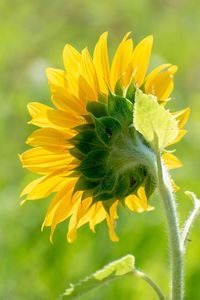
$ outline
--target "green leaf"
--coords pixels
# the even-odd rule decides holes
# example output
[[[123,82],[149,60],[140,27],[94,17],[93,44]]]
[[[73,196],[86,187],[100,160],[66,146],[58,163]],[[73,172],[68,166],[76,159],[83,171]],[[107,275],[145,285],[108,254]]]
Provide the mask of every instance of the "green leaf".
[[[135,104],[134,111],[134,123],[136,130],[138,130],[150,144],[152,148],[156,151],[163,149],[167,144],[171,142],[177,137],[178,133],[178,129],[177,124],[173,116],[158,103],[156,97],[151,95],[145,95],[141,90],[137,89],[136,94]]]
[[[126,255],[120,259],[113,262],[105,266],[104,268],[89,276],[75,284],[70,284],[70,288],[66,289],[64,293],[61,295],[60,299],[73,299],[82,295],[104,284],[108,283],[113,280],[127,276],[133,273],[135,269],[134,264],[135,260],[134,256],[130,255]]]
[[[118,136],[121,130],[121,126],[118,120],[114,118],[110,117],[103,117],[101,118],[95,118],[96,131],[99,138],[104,144],[108,146],[112,145]]]
[[[108,97],[108,113],[113,117],[117,119],[118,119],[122,126],[127,126],[133,123],[133,104],[127,99],[114,95],[111,91]]]

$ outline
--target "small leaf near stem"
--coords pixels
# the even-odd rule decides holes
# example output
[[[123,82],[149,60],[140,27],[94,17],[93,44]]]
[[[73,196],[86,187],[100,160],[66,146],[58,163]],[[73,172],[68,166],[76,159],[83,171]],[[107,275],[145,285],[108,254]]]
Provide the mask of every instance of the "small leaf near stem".
[[[187,191],[184,193],[192,200],[194,204],[194,208],[187,219],[183,228],[181,240],[182,244],[183,251],[185,251],[186,246],[188,241],[190,231],[195,220],[200,211],[200,200],[198,199],[197,198],[195,194],[191,192]]]
[[[156,151],[158,150],[162,150],[167,144],[171,142],[177,137],[178,133],[178,127],[176,122],[172,115],[159,104],[156,97],[152,95],[148,95],[144,94],[141,90],[137,89],[136,91],[134,111],[134,125],[137,131],[139,131],[150,144],[152,148]]]
[[[135,259],[133,255],[126,255],[120,259],[113,262],[105,266],[104,268],[89,276],[75,284],[70,284],[70,288],[66,289],[64,293],[60,297],[59,299],[73,299],[78,297],[92,290],[113,280],[127,276],[133,275],[146,281],[153,289],[157,294],[160,300],[167,300],[164,294],[158,285],[147,275],[140,271],[136,270],[134,265]]]

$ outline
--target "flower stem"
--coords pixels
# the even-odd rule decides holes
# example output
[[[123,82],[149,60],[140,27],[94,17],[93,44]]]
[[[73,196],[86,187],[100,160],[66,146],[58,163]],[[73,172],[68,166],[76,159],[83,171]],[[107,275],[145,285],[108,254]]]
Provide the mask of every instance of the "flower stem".
[[[158,286],[156,282],[152,280],[149,276],[142,272],[137,270],[136,269],[133,273],[133,275],[144,280],[151,286],[158,296],[160,300],[166,300],[166,298],[160,287]]]
[[[183,274],[183,253],[181,245],[181,241],[180,236],[178,220],[176,212],[176,208],[175,201],[172,190],[168,174],[163,165],[162,165],[160,153],[157,153],[156,158],[157,156],[158,178],[158,185],[160,196],[161,196],[167,221],[169,234],[170,246],[171,271],[171,300],[183,300],[183,284],[182,280]]]

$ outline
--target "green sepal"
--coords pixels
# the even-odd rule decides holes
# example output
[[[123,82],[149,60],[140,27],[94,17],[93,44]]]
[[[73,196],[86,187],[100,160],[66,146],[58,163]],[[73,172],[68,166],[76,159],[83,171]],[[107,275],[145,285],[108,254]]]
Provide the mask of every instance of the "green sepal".
[[[72,129],[78,132],[82,132],[86,130],[93,130],[94,128],[94,124],[90,123],[86,123],[81,125],[80,125],[73,128]]]
[[[116,174],[112,171],[114,170],[109,170],[105,175],[103,179],[100,183],[94,190],[93,195],[94,197],[99,196],[105,193],[112,193],[113,190],[116,184],[117,179]],[[114,196],[113,194],[112,198]]]
[[[133,123],[133,105],[129,100],[119,96],[115,95],[111,92],[110,91],[108,98],[108,113],[113,117],[119,120],[119,121],[123,127],[124,127],[128,126]]]
[[[73,172],[66,176],[67,177],[72,177],[73,178],[78,177],[82,174],[78,171],[73,171]]]
[[[145,179],[145,193],[148,201],[149,199],[153,193],[156,188],[157,185],[155,180],[151,175],[147,175]]]
[[[73,159],[70,163],[70,165],[76,165],[80,163],[80,159],[74,158]]]
[[[135,100],[135,95],[136,89],[134,81],[134,78],[133,78],[130,83],[127,89],[125,97],[128,99],[134,104]]]
[[[70,142],[71,143],[76,146],[76,148],[84,154],[86,154],[93,150],[97,148],[101,148],[103,146],[99,140],[98,139],[95,131],[93,130],[86,130],[78,134],[69,140]]]
[[[81,116],[85,119],[86,122],[90,124],[94,122],[93,121],[92,117],[88,114],[84,115]]]
[[[139,89],[144,93],[145,93],[145,86],[146,82],[144,81],[140,87]]]
[[[143,170],[137,169],[139,170],[133,173],[129,172],[128,172],[120,176],[117,183],[115,190],[115,194],[116,198],[121,199],[122,199],[130,194],[136,193],[139,187],[142,183],[144,179],[144,177]]]
[[[101,93],[101,95],[99,92],[98,97],[98,101],[102,103],[107,104],[107,97],[109,97],[105,94]]]
[[[105,104],[99,102],[93,101],[91,101],[87,100],[87,104],[86,107],[87,111],[93,115],[97,118],[101,117],[106,116],[108,115],[107,110],[107,108]]]
[[[125,199],[120,199],[120,202],[119,202],[122,206],[124,209],[126,206]]]
[[[76,169],[76,170],[81,171],[83,175],[91,179],[99,179],[103,178],[106,172],[106,162],[109,155],[109,152],[104,150],[97,150],[95,151],[89,152],[87,156],[84,158],[80,164]]]
[[[100,185],[101,189],[100,192],[112,192],[115,186],[117,179],[116,175],[113,170],[109,170],[104,177]]]
[[[117,82],[114,89],[115,94],[122,97],[124,96],[124,89],[121,81],[121,77]]]
[[[96,196],[93,196],[93,202],[103,201],[107,201],[106,202],[111,199],[113,199],[113,195],[112,194],[107,192],[108,193],[102,193]]]
[[[132,194],[135,193],[135,195],[138,189],[141,185],[144,179],[144,175],[139,171],[141,170],[138,170],[138,173],[134,174],[130,174],[129,176],[129,180],[130,186],[128,192],[128,194]]]
[[[121,125],[118,120],[112,117],[104,117],[97,119],[96,117],[95,119],[96,131],[99,138],[104,144],[108,146],[112,145],[112,144],[118,136],[121,130]]]
[[[98,186],[96,186],[96,187],[93,191],[93,197],[95,197],[100,194],[101,189],[100,182]]]
[[[130,180],[129,176],[125,175],[121,175],[118,180],[115,190],[115,195],[117,199],[122,199],[127,196],[130,186]]]
[[[92,197],[92,192],[94,191],[90,190],[86,190],[88,191],[84,191],[82,195],[81,200],[82,201],[87,198],[90,197]]]
[[[110,199],[110,200],[102,202],[104,208],[109,215],[110,213],[110,208],[112,205],[116,200],[117,199]]]
[[[86,156],[75,147],[70,149],[69,150],[70,154],[79,160],[83,160],[85,157]]]
[[[82,191],[91,190],[95,188],[99,183],[99,181],[89,180],[84,176],[80,176],[78,180],[75,185],[73,193],[74,194],[78,191]]]

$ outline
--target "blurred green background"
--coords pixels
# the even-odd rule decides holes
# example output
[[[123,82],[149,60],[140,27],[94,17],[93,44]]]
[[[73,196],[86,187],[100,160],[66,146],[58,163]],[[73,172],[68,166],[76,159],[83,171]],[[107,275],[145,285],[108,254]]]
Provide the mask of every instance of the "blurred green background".
[[[72,244],[68,244],[66,240],[67,221],[57,227],[52,246],[49,241],[49,228],[41,234],[40,230],[50,199],[29,202],[20,208],[19,194],[23,187],[36,176],[22,168],[16,153],[21,153],[29,147],[24,144],[27,137],[35,128],[25,123],[30,119],[26,109],[26,104],[31,101],[40,101],[50,105],[50,94],[45,72],[46,67],[63,68],[62,59],[62,51],[65,44],[70,43],[79,50],[88,45],[91,54],[100,33],[109,30],[109,49],[112,56],[118,44],[126,32],[132,30],[135,43],[149,34],[154,34],[154,41],[150,69],[164,62],[171,62],[178,65],[179,70],[175,77],[175,89],[172,96],[177,99],[169,104],[171,110],[177,110],[190,106],[192,111],[187,127],[188,133],[177,147],[177,155],[185,166],[170,173],[181,188],[177,193],[177,199],[181,222],[185,219],[192,205],[184,194],[184,190],[190,190],[200,196],[200,83],[200,58],[199,54],[200,40],[200,2],[196,0],[156,0],[152,1],[144,0],[103,0],[99,1],[91,0],[33,0],[28,1],[22,0],[1,0],[0,5],[0,130],[1,143],[0,148],[1,159],[0,180],[0,299],[54,300],[68,286],[69,282],[75,282],[111,261],[129,253],[136,255],[136,266],[155,278],[166,293],[168,289],[168,248],[165,222],[159,198],[155,195],[152,202],[156,209],[152,212],[141,214],[135,214],[119,208],[119,218],[116,230],[121,242],[115,243],[110,241],[105,222],[97,227],[97,231],[95,235],[89,230],[87,225],[80,229],[77,240]],[[121,299],[153,300],[157,298],[153,291],[143,282],[135,278],[129,278],[120,280],[80,298],[84,300]],[[200,299],[200,219],[198,219],[192,231],[185,262],[186,285],[185,290],[185,299]]]

